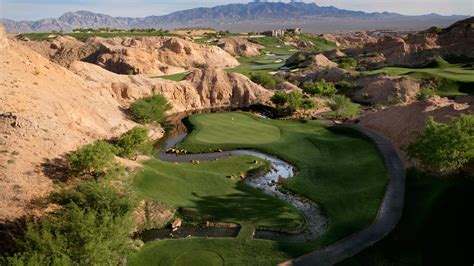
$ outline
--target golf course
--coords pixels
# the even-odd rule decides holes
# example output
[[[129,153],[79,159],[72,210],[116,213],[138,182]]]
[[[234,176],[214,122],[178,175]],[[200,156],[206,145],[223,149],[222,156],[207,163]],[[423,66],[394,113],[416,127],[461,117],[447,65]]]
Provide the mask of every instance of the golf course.
[[[299,242],[262,240],[253,238],[254,231],[259,227],[272,228],[276,230],[301,230],[305,225],[305,218],[298,209],[287,202],[252,187],[239,179],[233,179],[228,176],[251,175],[269,168],[268,163],[254,156],[246,155],[196,163],[172,163],[153,159],[147,162],[134,181],[134,188],[141,197],[156,200],[177,208],[197,213],[203,220],[236,223],[242,227],[237,237],[207,238],[192,237],[181,239],[158,240],[146,243],[142,249],[127,260],[130,265],[227,265],[247,264],[273,265],[335,242],[370,225],[375,218],[386,188],[388,180],[383,160],[372,142],[355,131],[348,129],[329,128],[317,121],[273,120],[242,112],[198,114],[188,117],[190,134],[175,147],[191,153],[203,153],[219,149],[228,150],[251,149],[282,159],[295,167],[295,175],[284,181],[280,189],[305,198],[317,203],[329,222],[324,234],[316,239]],[[195,256],[196,252],[204,256]]]

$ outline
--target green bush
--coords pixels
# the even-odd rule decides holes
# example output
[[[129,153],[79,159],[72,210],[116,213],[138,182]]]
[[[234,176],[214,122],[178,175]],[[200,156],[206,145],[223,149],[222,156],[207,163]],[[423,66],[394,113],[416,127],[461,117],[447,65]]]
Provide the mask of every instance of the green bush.
[[[329,101],[329,105],[333,112],[331,115],[332,117],[340,119],[350,118],[355,116],[359,114],[360,110],[360,106],[359,105],[354,103],[348,98],[342,95],[333,95]]]
[[[152,122],[161,123],[165,120],[165,112],[172,108],[171,104],[167,100],[166,98],[160,95],[156,95],[144,98],[143,98],[135,102],[131,105],[130,110],[135,120],[136,120],[142,123],[150,123]]]
[[[116,146],[118,147],[118,155],[122,157],[129,158],[135,156],[139,153],[149,154],[153,150],[152,141],[149,137],[149,131],[147,128],[139,127],[135,127],[122,135],[116,142]]]
[[[317,106],[315,102],[310,99],[304,99],[301,105],[301,109],[302,108],[306,110],[317,108],[315,107]]]
[[[87,145],[79,149],[73,154],[68,157],[67,160],[72,171],[78,174],[89,174],[93,176],[98,176],[106,174],[109,169],[113,164],[113,160],[117,150],[114,146],[106,142],[102,141],[96,141],[95,143]]]
[[[433,96],[435,95],[434,91],[430,89],[426,88],[422,88],[418,94],[417,95],[417,99],[418,101],[422,101],[428,99]]]
[[[337,90],[337,91],[342,93],[349,92],[353,90],[358,89],[359,87],[358,85],[347,81],[341,81],[337,83],[336,82],[335,86]]]
[[[303,91],[311,95],[330,96],[334,95],[337,91],[334,84],[330,82],[327,82],[323,79],[318,82],[314,83],[315,82],[306,82],[304,85]]]
[[[287,94],[287,109],[289,109],[291,111],[295,111],[300,108],[303,102],[303,94],[297,91],[293,91]]]
[[[339,66],[343,69],[349,70],[354,69],[356,69],[358,65],[357,60],[351,57],[343,57],[339,62]]]
[[[18,240],[19,252],[6,259],[7,265],[117,265],[132,251],[130,232],[134,227],[132,212],[137,204],[133,197],[127,193],[118,190],[107,183],[98,183],[93,180],[79,185],[75,190],[65,190],[51,194],[52,202],[60,205],[60,209],[43,217],[39,223],[29,222],[24,236]]]
[[[250,75],[250,79],[254,82],[266,88],[270,88],[276,85],[277,84],[277,80],[271,75],[267,73],[263,72],[251,72]]]
[[[287,95],[284,91],[280,90],[281,91],[276,91],[272,97],[271,98],[272,103],[280,107],[284,106],[287,102]]]
[[[445,124],[434,121],[433,117],[428,117],[425,131],[417,136],[416,141],[405,148],[409,157],[414,159],[418,159],[426,166],[444,173],[456,171],[474,159],[474,115],[462,115],[461,117],[452,119],[449,123]]]

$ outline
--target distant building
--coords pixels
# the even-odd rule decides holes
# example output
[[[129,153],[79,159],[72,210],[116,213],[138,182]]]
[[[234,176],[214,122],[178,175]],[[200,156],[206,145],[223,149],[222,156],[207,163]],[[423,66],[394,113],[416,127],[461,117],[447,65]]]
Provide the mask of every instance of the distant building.
[[[291,29],[282,30],[280,29],[272,30],[268,30],[261,33],[263,35],[271,37],[282,37],[288,34],[293,34],[297,35],[301,34],[302,31],[301,28],[293,28]]]

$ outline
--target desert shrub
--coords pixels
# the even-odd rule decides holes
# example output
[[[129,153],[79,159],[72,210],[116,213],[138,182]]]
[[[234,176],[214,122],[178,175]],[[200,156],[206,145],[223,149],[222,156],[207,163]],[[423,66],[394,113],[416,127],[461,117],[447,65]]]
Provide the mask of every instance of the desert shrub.
[[[142,123],[152,123],[150,122],[162,123],[164,120],[166,111],[172,108],[171,104],[167,100],[166,98],[161,95],[152,95],[154,96],[147,97],[136,101],[131,105],[130,110],[135,120],[136,120]]]
[[[303,102],[303,94],[297,91],[293,91],[287,94],[287,109],[291,111],[294,111],[300,108]]]
[[[413,159],[417,159],[426,166],[444,173],[458,170],[474,159],[474,115],[462,115],[461,117],[452,119],[449,123],[445,124],[436,122],[432,117],[427,117],[427,126],[423,133],[419,133],[415,141],[411,144],[404,148],[407,152],[408,156]]]
[[[96,141],[95,143],[87,145],[79,149],[74,153],[67,158],[67,160],[72,171],[77,174],[89,174],[93,176],[97,176],[104,175],[111,166],[112,168],[114,156],[117,150],[114,146],[106,142],[102,141]]]
[[[344,93],[345,92],[350,92],[350,91],[358,89],[359,87],[357,84],[346,81],[341,81],[337,83],[336,82],[335,86],[338,92]]]
[[[340,58],[339,65],[340,67],[347,70],[356,69],[358,65],[357,60],[355,58],[349,57],[345,57],[341,59]]]
[[[302,93],[297,91],[293,91],[289,93],[287,93],[283,91],[278,91],[272,96],[271,100],[274,104],[281,108],[284,108],[291,112],[293,112],[298,109],[301,108],[306,108],[310,109],[315,107],[314,101],[311,105],[312,100],[308,99],[304,99]]]
[[[304,99],[302,103],[301,104],[301,108],[305,109],[306,110],[317,108],[315,107],[317,106],[315,102],[310,99]]]
[[[303,54],[299,54],[296,58],[296,62],[300,63],[305,61],[306,59],[305,55]]]
[[[280,90],[281,91],[276,91],[272,97],[271,98],[272,103],[280,107],[284,106],[287,102],[287,95],[284,91]]]
[[[277,80],[271,75],[267,73],[263,72],[251,72],[250,75],[250,79],[254,82],[266,88],[270,88],[276,85],[277,84]]]
[[[332,96],[329,102],[330,109],[334,111],[333,112],[330,116],[330,117],[346,119],[344,118],[350,118],[356,116],[360,111],[360,107],[359,105],[352,102],[349,98],[342,95],[335,95],[333,96]]]
[[[318,82],[314,83],[315,82],[306,82],[304,85],[303,91],[311,95],[329,96],[333,95],[337,92],[334,84],[330,82],[327,82],[323,79]]]
[[[118,265],[131,251],[131,245],[132,241],[129,235],[134,226],[132,213],[137,203],[130,194],[123,191],[119,191],[108,183],[100,183],[93,181],[88,181],[73,189],[66,189],[60,192],[56,192],[51,195],[52,202],[57,204],[61,207],[53,213],[47,214],[37,223],[28,222],[24,236],[18,240],[19,252],[6,259],[7,265]]]
[[[118,155],[122,157],[130,158],[137,155],[138,153],[142,153],[147,154],[151,152],[153,148],[152,144],[152,140],[148,137],[149,131],[147,128],[139,127],[135,127],[122,135],[116,142],[116,146],[118,147]]]
[[[426,88],[422,88],[419,93],[418,93],[416,97],[418,101],[422,101],[428,99],[433,96],[435,95],[434,91],[430,89]]]

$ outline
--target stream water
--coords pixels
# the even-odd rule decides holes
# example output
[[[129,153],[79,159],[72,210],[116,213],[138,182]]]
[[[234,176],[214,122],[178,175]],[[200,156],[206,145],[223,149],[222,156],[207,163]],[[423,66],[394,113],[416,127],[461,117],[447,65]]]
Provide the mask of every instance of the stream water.
[[[246,155],[251,155],[271,162],[271,170],[265,174],[260,176],[245,179],[244,182],[249,185],[262,191],[267,194],[272,195],[293,205],[304,214],[305,220],[305,226],[301,231],[294,233],[282,232],[274,230],[262,229],[255,230],[254,238],[275,240],[298,241],[312,240],[319,237],[326,231],[328,224],[328,220],[322,213],[318,205],[311,201],[302,197],[290,194],[284,193],[279,189],[279,182],[283,179],[291,178],[294,174],[294,170],[293,166],[282,160],[255,150],[237,150],[196,154],[176,154],[166,153],[166,150],[172,148],[186,137],[187,133],[186,127],[182,122],[183,118],[187,117],[189,113],[185,114],[180,114],[170,118],[171,123],[174,123],[175,127],[163,145],[161,151],[157,156],[158,159],[169,162],[176,162],[180,163],[194,161],[207,161],[226,158],[233,156]],[[195,226],[191,230],[188,226],[183,234],[178,231],[173,233],[172,237],[199,236],[204,236],[208,237],[217,236],[223,237],[228,236],[235,236],[240,228],[213,228]],[[164,238],[170,238],[170,229],[159,229],[143,232],[141,238],[145,241]]]

